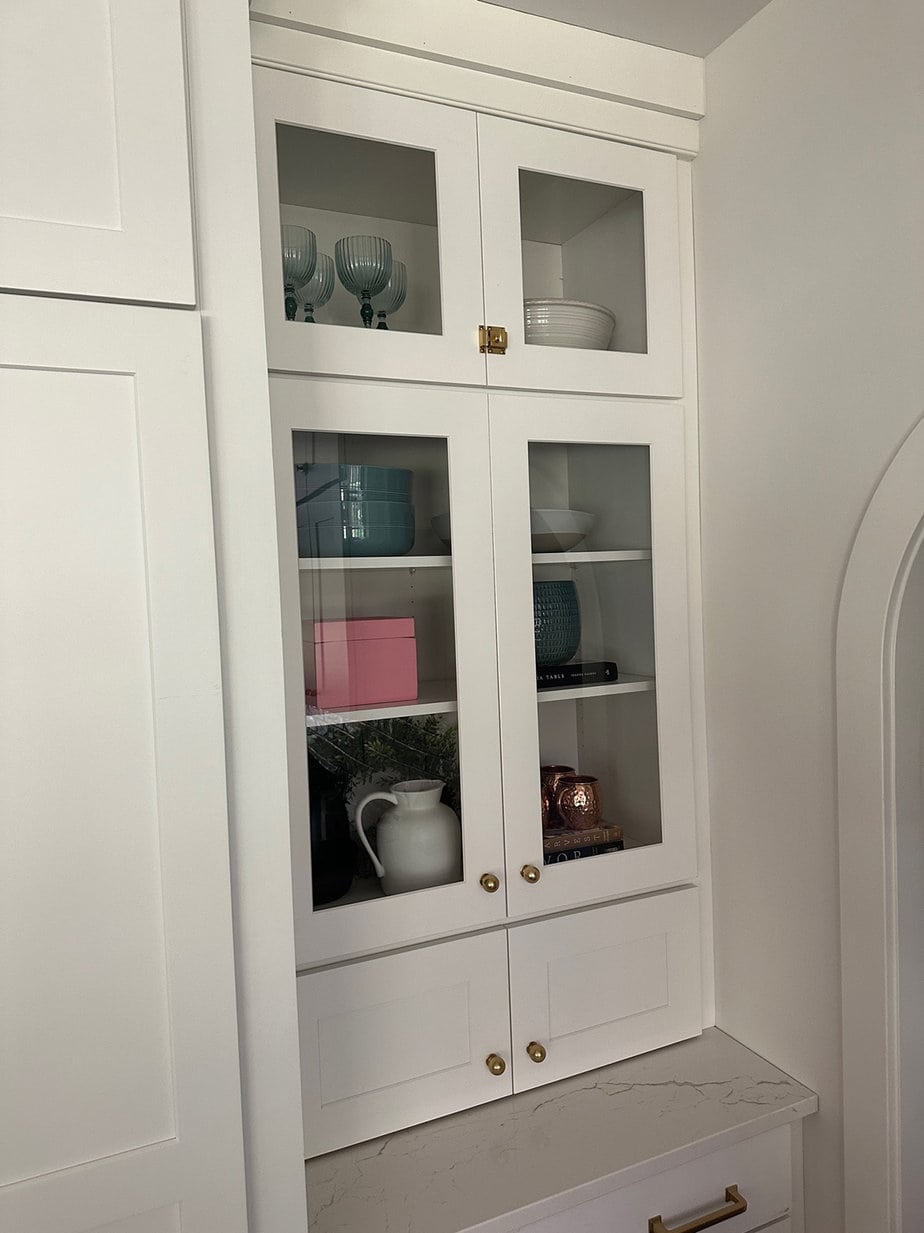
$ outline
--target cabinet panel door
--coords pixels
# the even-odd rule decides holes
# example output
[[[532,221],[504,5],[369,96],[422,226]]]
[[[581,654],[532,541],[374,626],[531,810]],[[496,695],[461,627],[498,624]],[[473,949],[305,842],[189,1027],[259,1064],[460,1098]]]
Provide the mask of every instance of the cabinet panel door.
[[[0,1033],[1,1227],[23,1233],[179,1233],[179,1229],[245,1230],[242,1139],[230,903],[228,840],[216,588],[199,319],[182,311],[0,296],[0,555],[4,563],[0,620],[0,848],[0,964],[8,991]]]
[[[64,5],[47,0],[13,0],[0,10],[0,275],[3,288],[82,296],[186,304],[195,302],[181,7],[179,0],[74,0]]]
[[[271,385],[284,626],[297,964],[303,967],[503,920],[505,903],[486,395],[480,392],[274,376]],[[363,796],[402,781],[443,781],[443,799],[461,818],[461,865],[408,871],[423,845],[393,845],[394,865],[373,833],[386,802],[373,799],[363,814],[379,871],[360,844],[355,812]],[[368,556],[359,520],[369,516],[383,544]],[[354,483],[389,499],[358,500]],[[493,893],[481,883],[483,874],[494,874]],[[393,484],[400,489],[390,493],[375,487]]]
[[[299,976],[298,986],[305,1152],[310,1157],[504,1096],[511,1093],[506,941],[501,931]],[[494,1075],[485,1060],[494,1053],[504,1061],[505,1073]]]
[[[271,69],[256,68],[254,82],[268,361],[272,370],[485,384],[485,363],[477,342],[483,307],[475,118],[472,112]],[[303,280],[294,263],[289,275],[284,274],[280,226],[304,227],[315,236],[317,252],[330,262],[339,239],[357,235],[387,241],[392,258],[406,267],[406,296],[400,307],[385,312],[382,282],[346,289],[342,267],[330,275],[332,291],[298,291]],[[364,289],[370,294],[372,328],[363,328],[359,300]],[[375,271],[364,267],[366,280],[375,278]]]
[[[691,888],[509,929],[512,1048],[515,1091],[521,1091],[700,1034],[702,1030],[698,890]],[[537,1064],[526,1051],[533,1041],[543,1046],[547,1056]]]
[[[683,408],[669,404],[643,404],[519,394],[490,394],[501,709],[509,907],[511,915],[575,906],[690,880],[696,871],[683,467]],[[564,782],[550,785],[552,797],[543,809],[539,767],[564,767],[579,795],[570,801],[560,796]],[[563,510],[571,522],[568,536],[559,520]]]
[[[677,165],[673,155],[490,116],[478,116],[486,323],[506,327],[509,335],[506,355],[488,355],[488,384],[494,386],[677,397],[682,393],[682,366]],[[524,300],[529,302],[535,330],[528,338],[524,325]]]

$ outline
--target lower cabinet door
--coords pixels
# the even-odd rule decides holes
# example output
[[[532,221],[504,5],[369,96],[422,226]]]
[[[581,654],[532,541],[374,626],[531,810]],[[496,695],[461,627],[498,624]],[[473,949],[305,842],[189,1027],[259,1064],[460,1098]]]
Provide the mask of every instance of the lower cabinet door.
[[[311,1157],[510,1094],[512,1090],[506,936],[502,930],[306,974],[297,977],[305,1154]]]
[[[521,1091],[698,1035],[702,1029],[699,909],[699,891],[690,888],[509,928],[510,984],[514,1089]]]
[[[572,1206],[546,1218],[516,1226],[519,1233],[662,1233],[687,1228],[708,1228],[720,1223],[731,1233],[755,1233],[759,1230],[787,1233],[791,1230],[792,1190],[791,1127],[783,1126],[586,1202]],[[732,1186],[738,1197],[727,1192]]]

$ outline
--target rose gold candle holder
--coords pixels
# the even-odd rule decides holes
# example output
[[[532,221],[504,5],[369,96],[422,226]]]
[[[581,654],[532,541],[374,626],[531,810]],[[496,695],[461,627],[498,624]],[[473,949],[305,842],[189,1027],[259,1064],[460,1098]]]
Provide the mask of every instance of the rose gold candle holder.
[[[548,765],[540,767],[540,778],[542,802],[542,819],[544,828],[560,826],[560,822],[555,805],[556,797],[559,783],[563,776],[575,774],[575,768],[563,765]]]
[[[591,829],[600,825],[603,817],[600,791],[597,777],[573,774],[560,777],[555,798],[555,808],[562,825],[568,829],[576,831]]]

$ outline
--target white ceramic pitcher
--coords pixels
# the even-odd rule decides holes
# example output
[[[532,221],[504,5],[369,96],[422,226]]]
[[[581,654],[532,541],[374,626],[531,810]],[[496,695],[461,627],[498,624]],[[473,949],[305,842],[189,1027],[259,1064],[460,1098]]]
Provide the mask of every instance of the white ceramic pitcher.
[[[445,783],[434,780],[397,782],[389,792],[379,791],[363,797],[356,810],[356,822],[360,839],[371,859],[384,893],[390,895],[458,881],[462,876],[461,826],[455,812],[440,800]],[[393,806],[384,812],[378,824],[377,840],[378,854],[374,852],[363,829],[362,818],[366,806],[373,800],[388,800]]]

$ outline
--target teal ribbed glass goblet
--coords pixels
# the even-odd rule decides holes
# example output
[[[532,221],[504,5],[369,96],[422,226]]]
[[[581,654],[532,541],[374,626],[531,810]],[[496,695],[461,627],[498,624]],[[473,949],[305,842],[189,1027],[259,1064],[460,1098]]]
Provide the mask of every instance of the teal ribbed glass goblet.
[[[335,243],[335,259],[337,275],[346,290],[357,296],[360,302],[362,320],[364,328],[371,328],[373,318],[372,297],[384,290],[392,271],[392,251],[390,243],[381,237],[358,235],[341,238]]]
[[[314,323],[314,310],[323,307],[331,298],[334,287],[334,261],[328,254],[318,252],[315,272],[308,282],[301,287],[297,295],[299,302],[305,306],[304,321]]]
[[[373,308],[377,311],[378,320],[377,329],[387,329],[386,315],[398,311],[405,301],[407,289],[407,269],[405,263],[394,258],[392,265],[392,271],[388,283],[382,292],[373,299]]]
[[[307,228],[294,225],[283,225],[281,229],[282,237],[282,256],[286,319],[295,321],[298,304],[296,296],[296,288],[308,282],[314,274],[316,262],[316,235]]]

